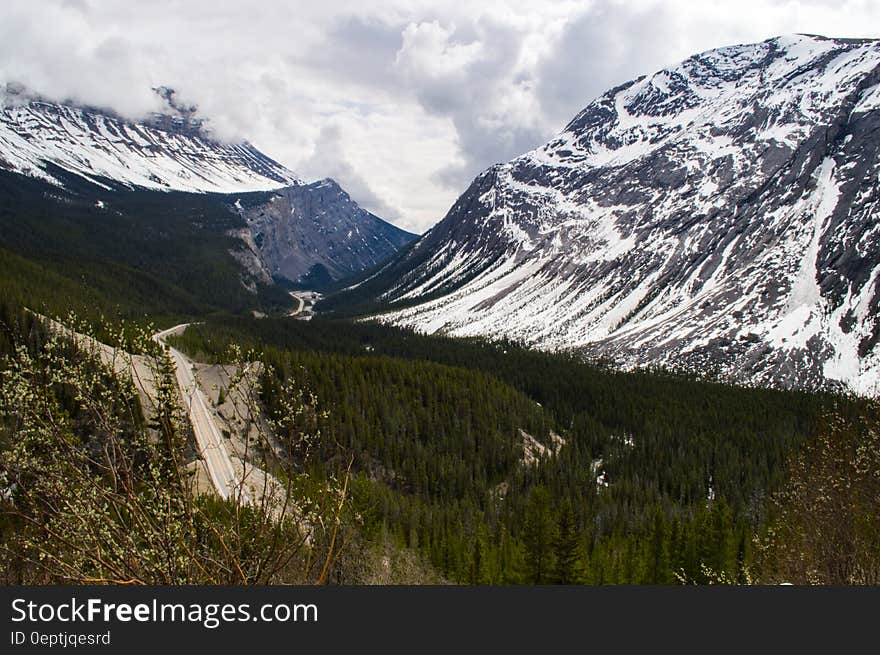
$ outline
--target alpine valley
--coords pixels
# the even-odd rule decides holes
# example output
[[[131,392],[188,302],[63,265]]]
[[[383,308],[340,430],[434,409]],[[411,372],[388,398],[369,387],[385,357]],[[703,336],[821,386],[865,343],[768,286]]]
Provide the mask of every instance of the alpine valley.
[[[547,144],[479,175],[431,230],[418,238],[368,212],[333,179],[306,181],[249,143],[224,140],[169,88],[156,88],[156,113],[136,118],[6,85],[0,104],[0,583],[12,584],[717,584],[880,584],[880,292],[880,41],[798,36],[717,49],[616,87],[593,101]],[[343,32],[353,47],[379,59],[389,54],[354,21]],[[292,33],[285,24],[281,39],[253,39],[269,66]],[[324,91],[338,80],[321,68],[295,83]],[[366,107],[354,89],[344,111]],[[236,98],[247,111],[261,109],[250,95]]]
[[[429,333],[511,338],[545,350],[573,349],[623,368],[659,366],[764,386],[845,388],[873,395],[880,380],[880,323],[877,319],[880,278],[880,158],[880,41],[844,40],[801,35],[704,52],[674,66],[620,85],[593,101],[547,144],[479,175],[441,222],[406,251],[327,308],[358,304],[366,310],[384,310],[381,320]]]

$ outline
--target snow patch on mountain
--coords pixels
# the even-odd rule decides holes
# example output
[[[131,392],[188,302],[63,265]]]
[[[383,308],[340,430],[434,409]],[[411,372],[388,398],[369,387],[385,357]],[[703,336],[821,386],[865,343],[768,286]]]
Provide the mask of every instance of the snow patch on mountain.
[[[100,110],[26,98],[7,93],[0,100],[0,168],[42,179],[54,184],[61,184],[50,168],[54,166],[101,186],[107,186],[107,180],[128,186],[171,191],[230,193],[273,189],[299,183],[297,176],[247,143],[220,143],[179,117],[154,116],[152,121],[133,122]]]

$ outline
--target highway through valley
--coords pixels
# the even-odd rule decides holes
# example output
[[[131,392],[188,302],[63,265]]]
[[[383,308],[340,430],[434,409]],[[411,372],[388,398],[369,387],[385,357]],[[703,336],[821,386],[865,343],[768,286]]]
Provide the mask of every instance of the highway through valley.
[[[225,499],[236,499],[243,504],[249,502],[244,486],[239,484],[235,468],[226,447],[221,433],[217,426],[205,395],[198,386],[192,371],[192,362],[182,353],[164,342],[168,336],[183,332],[189,324],[181,324],[155,334],[152,338],[168,349],[176,370],[176,378],[191,422],[199,452],[203,459],[213,486],[218,494]]]

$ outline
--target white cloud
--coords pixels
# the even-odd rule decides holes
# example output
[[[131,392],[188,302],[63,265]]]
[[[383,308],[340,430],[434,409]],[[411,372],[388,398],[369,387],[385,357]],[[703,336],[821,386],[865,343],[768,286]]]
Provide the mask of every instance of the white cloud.
[[[843,36],[879,36],[867,30],[880,24],[880,3],[869,0],[710,0],[698,3],[685,0],[602,0],[582,1],[494,0],[472,3],[432,0],[298,2],[267,0],[260,2],[93,0],[4,0],[0,5],[0,80],[17,80],[46,95],[106,106],[133,117],[158,108],[150,87],[161,83],[176,88],[181,100],[198,104],[217,132],[229,138],[246,138],[305,177],[335,176],[363,206],[417,232],[439,220],[473,175],[486,166],[538,146],[560,128],[591,99],[615,85],[713,47],[798,32]]]
[[[402,32],[402,44],[396,55],[395,64],[406,76],[428,81],[462,81],[467,73],[466,69],[479,60],[485,47],[483,43],[475,40],[468,43],[454,41],[455,28],[441,26],[437,20],[431,22],[411,23]]]
[[[307,175],[312,171],[325,177],[333,178],[354,198],[358,199],[359,204],[371,207],[374,212],[388,220],[400,221],[401,217],[398,210],[386,202],[373,191],[364,179],[351,164],[343,148],[344,143],[341,130],[338,125],[327,125],[321,131],[315,143],[311,157],[301,163],[301,169]]]

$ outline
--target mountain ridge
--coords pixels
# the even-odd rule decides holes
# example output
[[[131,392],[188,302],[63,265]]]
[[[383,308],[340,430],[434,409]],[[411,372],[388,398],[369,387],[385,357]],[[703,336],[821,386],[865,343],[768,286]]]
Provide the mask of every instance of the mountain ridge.
[[[156,113],[139,122],[126,119],[108,110],[49,101],[12,88],[8,89],[0,105],[0,167],[60,185],[59,180],[47,172],[47,165],[52,164],[101,186],[101,178],[109,178],[125,186],[159,190],[225,193],[274,189],[301,181],[293,172],[265,155],[248,142],[225,143],[207,135],[201,121],[191,117],[194,110],[173,115]],[[173,97],[173,91],[160,88],[157,92],[169,103]]]

